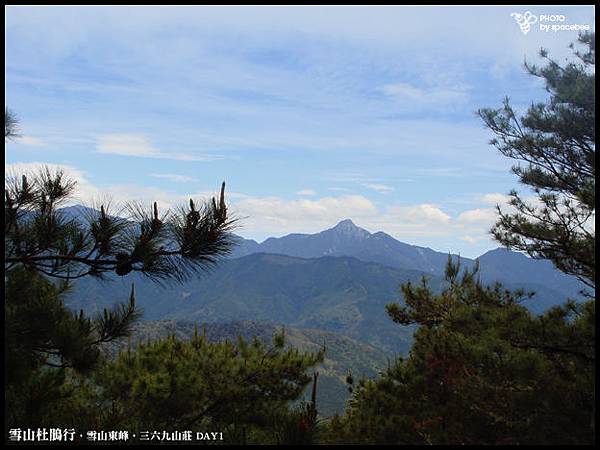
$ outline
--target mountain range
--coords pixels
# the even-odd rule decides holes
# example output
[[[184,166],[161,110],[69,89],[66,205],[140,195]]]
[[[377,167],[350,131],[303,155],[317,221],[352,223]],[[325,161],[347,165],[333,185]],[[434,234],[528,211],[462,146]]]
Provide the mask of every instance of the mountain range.
[[[402,242],[383,232],[372,233],[354,224],[349,218],[331,228],[315,234],[304,234],[296,233],[277,238],[268,238],[262,243],[236,236],[237,244],[229,258],[234,259],[253,254],[261,253],[276,254],[304,258],[336,257],[349,256],[365,262],[371,262],[398,269],[418,271],[428,275],[443,276],[449,254],[428,248],[412,245]],[[539,313],[555,303],[561,303],[568,297],[577,298],[584,285],[574,277],[565,274],[556,269],[550,261],[530,258],[521,253],[511,251],[504,248],[499,248],[489,251],[478,257],[480,278],[485,283],[493,283],[498,281],[510,288],[525,287],[538,293],[537,299],[544,297],[544,300],[529,303],[531,309]],[[99,213],[93,209],[78,205],[61,209],[67,218],[93,217]],[[474,265],[476,260],[455,255],[451,255],[455,261],[460,260],[461,267],[471,269]]]
[[[428,248],[412,245],[402,242],[383,232],[372,233],[355,225],[351,220],[347,219],[339,223],[334,227],[315,234],[292,234],[279,238],[269,238],[260,244],[255,241],[240,238],[239,243],[232,256],[237,257],[255,253],[265,253],[280,254],[305,258],[317,258],[327,256],[351,256],[363,261],[372,262],[399,269],[416,270],[430,275],[443,276],[449,253],[438,252]],[[544,291],[544,295],[554,291],[566,297],[577,297],[579,291],[585,287],[575,278],[558,271],[550,261],[532,259],[521,253],[513,252],[504,248],[499,248],[487,252],[479,257],[481,280],[486,283],[502,282],[508,287],[526,286],[536,291]],[[536,305],[531,304],[532,309],[539,312],[556,303],[549,299]],[[472,269],[476,260],[460,257],[461,267]],[[455,261],[459,260],[459,255],[451,255]],[[565,299],[556,299],[560,303]]]
[[[126,283],[135,282],[140,305],[144,307],[147,319],[154,320],[183,318],[211,322],[234,320],[256,320],[265,322],[326,329],[402,352],[407,349],[401,343],[407,334],[392,331],[401,328],[390,324],[384,312],[385,305],[394,301],[402,301],[399,286],[407,281],[418,281],[425,275],[435,290],[443,284],[443,274],[449,255],[426,248],[403,243],[383,232],[371,233],[345,219],[334,227],[315,234],[292,234],[279,238],[270,238],[261,243],[239,237],[234,252],[213,271],[186,282],[161,288],[138,274],[127,277]],[[569,298],[576,298],[583,287],[579,281],[558,271],[549,261],[532,259],[520,253],[498,248],[479,256],[480,278],[485,283],[501,282],[507,288],[534,291],[537,295],[523,303],[534,312],[540,312]],[[71,296],[72,306],[86,310],[100,309],[121,296],[115,291],[123,291],[125,279],[111,283],[85,278],[76,283],[75,294]],[[79,217],[84,213],[90,215],[94,210],[71,207],[63,210],[68,216]],[[473,268],[475,260],[460,257],[461,267]],[[379,328],[387,333],[373,332],[374,324]],[[450,255],[457,261],[459,255]]]
[[[347,396],[341,373],[353,367],[357,376],[370,376],[381,367],[382,355],[388,358],[407,354],[411,346],[414,328],[401,326],[392,322],[385,312],[385,306],[392,302],[403,302],[399,285],[408,282],[419,282],[424,275],[434,291],[439,291],[445,283],[443,276],[448,254],[400,242],[384,232],[371,233],[357,226],[351,220],[344,220],[334,227],[315,234],[293,234],[278,238],[270,238],[261,243],[239,237],[234,252],[213,270],[181,284],[158,286],[139,273],[122,278],[115,276],[108,281],[100,281],[86,277],[76,281],[66,300],[68,306],[92,314],[127,298],[131,284],[135,284],[137,304],[143,310],[146,329],[160,329],[167,322],[172,327],[188,330],[191,323],[222,327],[244,334],[245,327],[263,327],[270,332],[273,327],[285,326],[314,344],[314,336],[319,336],[328,349],[329,367],[338,367],[323,379],[331,391],[326,402],[331,410],[341,410]],[[480,278],[486,283],[500,282],[510,290],[520,288],[537,293],[523,304],[535,313],[540,312],[569,298],[578,298],[578,293],[583,287],[579,281],[556,270],[549,261],[532,259],[522,254],[499,248],[479,256]],[[461,267],[472,268],[476,260],[460,257]],[[75,216],[93,210],[69,209],[65,213]],[[352,366],[352,360],[366,363]],[[456,261],[459,255],[451,255]]]

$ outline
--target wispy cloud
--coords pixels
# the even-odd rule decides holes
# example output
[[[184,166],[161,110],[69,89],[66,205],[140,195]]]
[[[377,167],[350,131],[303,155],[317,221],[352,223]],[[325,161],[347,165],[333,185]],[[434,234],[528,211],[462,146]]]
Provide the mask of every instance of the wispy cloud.
[[[367,188],[382,193],[386,193],[391,192],[395,190],[394,188],[384,184],[372,183],[363,183],[362,185]]]
[[[126,156],[148,158],[170,159],[184,161],[212,161],[222,158],[217,156],[195,155],[180,153],[176,153],[163,151],[151,145],[143,135],[133,134],[105,134],[97,137],[96,152],[104,154],[112,154]]]
[[[245,218],[242,225],[246,231],[256,235],[280,235],[295,232],[317,232],[332,225],[343,219],[366,217],[376,213],[377,209],[373,203],[364,196],[351,195],[338,197],[322,197],[314,199],[288,200],[277,197],[249,197],[234,203],[233,208],[237,215]]]
[[[151,177],[170,180],[171,181],[182,183],[186,183],[195,182],[199,180],[197,179],[189,176],[173,174],[168,174],[154,173],[149,175],[151,176]]]
[[[416,106],[432,107],[449,106],[454,106],[468,102],[468,88],[461,86],[422,88],[406,83],[402,83],[387,84],[379,89],[382,93],[400,103],[408,104],[413,108]]]
[[[464,168],[456,167],[429,167],[427,168],[421,168],[415,169],[415,174],[426,177],[454,177],[459,178],[465,176],[465,172]]]
[[[502,205],[507,204],[510,199],[509,195],[505,195],[500,193],[487,193],[489,194],[485,194],[480,197],[480,201],[487,204],[500,205]]]
[[[362,225],[392,233],[399,238],[446,236],[446,241],[474,248],[462,236],[471,236],[483,248],[490,216],[480,210],[494,207],[496,198],[478,199],[485,192],[508,192],[517,182],[509,172],[510,162],[487,145],[491,135],[472,112],[479,107],[499,105],[505,94],[522,106],[548,97],[540,81],[522,73],[523,56],[535,63],[539,47],[550,48],[552,58],[562,61],[577,33],[530,33],[525,39],[510,15],[513,7],[431,7],[373,6],[223,7],[10,7],[6,10],[6,91],[28,138],[6,144],[9,162],[39,158],[30,155],[43,148],[45,159],[87,169],[81,186],[92,191],[91,180],[120,198],[153,198],[168,204],[182,199],[194,176],[204,183],[197,190],[208,190],[225,178],[239,193],[228,193],[233,205],[255,206],[256,215],[244,225],[248,233],[318,231],[335,220],[350,217]],[[594,23],[593,7],[564,7],[555,10],[577,23]],[[346,198],[359,192],[368,203],[357,209],[358,201]],[[334,212],[323,212],[323,220],[310,212],[331,208]],[[192,173],[188,162],[215,161],[210,164],[196,164]],[[296,209],[308,215],[306,220],[293,216]],[[462,197],[473,201],[467,205],[455,202]],[[533,14],[546,13],[541,6]],[[260,195],[276,195],[268,201]],[[293,199],[282,199],[291,191]]]
[[[42,146],[45,144],[44,140],[31,136],[23,135],[21,136],[20,136],[15,139],[16,143],[29,146]]]
[[[310,189],[304,189],[296,192],[296,195],[303,196],[316,196],[317,194],[314,190]]]

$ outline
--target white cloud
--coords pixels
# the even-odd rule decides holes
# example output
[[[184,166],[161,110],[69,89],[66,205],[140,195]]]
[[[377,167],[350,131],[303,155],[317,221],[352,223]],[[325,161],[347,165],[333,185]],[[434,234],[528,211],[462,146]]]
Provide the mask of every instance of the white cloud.
[[[468,99],[468,90],[463,86],[420,88],[407,83],[402,83],[388,84],[380,88],[381,92],[399,102],[403,103],[407,102],[412,106],[431,106],[454,105],[458,103],[465,103]]]
[[[357,195],[349,195],[337,197],[323,197],[314,199],[288,200],[276,197],[259,198],[249,197],[233,203],[232,211],[240,218],[242,227],[241,234],[254,237],[261,236],[282,235],[295,232],[312,233],[321,231],[332,226],[344,219],[351,218],[360,226],[373,231],[382,230],[406,241],[412,237],[447,236],[460,231],[449,214],[436,205],[430,204],[423,204],[408,206],[393,206],[383,209],[377,207],[367,198]]]
[[[488,224],[490,225],[494,223],[497,217],[497,211],[493,208],[480,208],[476,209],[468,210],[463,212],[457,217],[457,221],[462,224],[480,224],[484,225]]]
[[[353,195],[339,197],[323,197],[316,199],[286,200],[278,197],[248,197],[233,204],[233,211],[237,216],[243,218],[241,224],[244,230],[248,233],[265,235],[272,234],[280,235],[293,232],[318,232],[344,219],[351,218],[358,220],[377,214],[377,209],[373,203],[363,196]]]
[[[484,195],[480,197],[480,201],[484,202],[483,203],[496,205],[497,204],[502,205],[507,204],[510,198],[509,196],[499,193],[490,193]]]
[[[30,136],[23,135],[16,138],[15,141],[18,144],[26,145],[31,146],[41,146],[45,144],[45,143],[42,139],[31,136]]]
[[[165,174],[155,173],[149,175],[152,177],[170,180],[176,182],[180,182],[185,183],[198,181],[196,178],[188,176],[183,175],[171,174]]]
[[[241,220],[242,229],[240,234],[253,237],[259,236],[264,237],[274,235],[278,236],[294,232],[313,233],[331,227],[341,220],[351,218],[358,225],[369,230],[386,232],[401,240],[411,243],[411,239],[419,238],[423,239],[445,237],[449,239],[461,240],[473,244],[490,239],[489,230],[498,217],[494,208],[480,208],[464,211],[459,214],[451,215],[438,205],[427,203],[405,206],[393,205],[385,207],[378,207],[365,197],[357,195],[347,195],[338,197],[323,197],[311,199],[289,200],[276,197],[248,197],[238,200],[233,197],[232,210]]]
[[[363,183],[362,185],[367,188],[381,193],[385,193],[390,192],[395,190],[391,187],[383,184],[373,183]]]
[[[475,244],[479,239],[473,237],[468,235],[466,235],[459,238],[462,240],[469,243],[470,244]]]
[[[152,146],[143,135],[133,134],[104,134],[97,137],[96,149],[98,153],[138,157],[169,159],[187,161],[210,161],[221,158],[216,156],[194,155],[166,152]]]
[[[425,225],[434,223],[435,224],[446,224],[451,220],[451,216],[443,212],[438,206],[430,204],[421,204],[416,206],[402,207],[397,207],[399,206],[389,208],[388,213],[386,214],[394,216],[403,221],[411,223],[416,223]]]
[[[308,189],[304,189],[296,192],[296,195],[303,196],[316,196],[317,194],[314,190]]]

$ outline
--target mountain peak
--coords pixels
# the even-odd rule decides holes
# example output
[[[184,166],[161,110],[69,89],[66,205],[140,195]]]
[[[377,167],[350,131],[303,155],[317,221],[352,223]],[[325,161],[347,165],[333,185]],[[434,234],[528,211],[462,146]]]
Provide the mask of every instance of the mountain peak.
[[[346,219],[341,221],[334,227],[331,230],[341,234],[363,237],[363,238],[369,236],[370,234],[369,232],[355,225],[351,219]]]
[[[333,228],[358,228],[351,219],[346,219],[341,221]]]
[[[488,251],[481,255],[480,255],[479,259],[483,258],[483,259],[492,257],[496,258],[501,257],[509,257],[513,258],[518,257],[526,257],[526,255],[518,252],[514,252],[505,247],[498,247]]]

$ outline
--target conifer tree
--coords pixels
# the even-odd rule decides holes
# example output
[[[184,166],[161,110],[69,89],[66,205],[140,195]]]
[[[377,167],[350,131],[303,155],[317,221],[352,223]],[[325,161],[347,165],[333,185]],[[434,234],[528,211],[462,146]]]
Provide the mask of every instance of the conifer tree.
[[[460,267],[449,260],[446,276],[447,286],[440,294],[434,294],[425,278],[419,285],[403,284],[404,305],[392,304],[386,309],[392,319],[402,325],[419,324],[411,352],[406,359],[399,358],[376,380],[360,379],[344,416],[335,418],[329,425],[328,441],[338,443],[425,444],[589,444],[594,442],[594,428],[589,419],[594,412],[595,332],[595,313],[593,301],[556,307],[541,316],[535,316],[518,303],[529,294],[522,292],[509,292],[499,285],[485,286],[479,282],[476,269],[460,274]]]
[[[150,213],[137,204],[128,205],[121,213],[129,216],[124,218],[118,213],[112,214],[108,206],[100,205],[99,213],[91,213],[80,219],[65,216],[60,207],[75,193],[76,181],[66,176],[62,170],[52,171],[47,167],[32,175],[8,176],[5,183],[5,271],[10,271],[13,267],[22,266],[54,278],[72,280],[86,276],[101,277],[111,272],[122,277],[132,272],[139,272],[155,281],[172,279],[182,281],[191,275],[209,267],[229,252],[233,242],[230,232],[234,221],[228,217],[224,194],[225,184],[223,182],[218,202],[215,198],[200,206],[191,199],[187,208],[181,207],[174,212],[166,211],[161,215],[155,202]]]
[[[122,351],[114,361],[108,361],[96,375],[96,383],[103,392],[103,401],[111,405],[102,419],[105,426],[137,430],[155,429],[164,430],[221,430],[227,437],[227,443],[263,443],[271,441],[277,425],[272,418],[289,415],[289,405],[299,397],[312,379],[306,371],[323,360],[323,350],[312,354],[300,353],[297,349],[285,348],[284,332],[274,336],[272,345],[268,347],[258,339],[247,341],[240,337],[236,341],[210,342],[207,337],[197,329],[189,341],[182,341],[173,336],[152,342],[140,342],[135,350],[130,347]]]
[[[55,426],[60,420],[60,410],[69,418],[95,415],[93,404],[88,408],[77,408],[75,398],[81,399],[82,389],[88,389],[86,379],[104,356],[107,345],[129,334],[132,325],[140,314],[135,305],[133,289],[128,303],[120,304],[93,317],[86,317],[67,308],[62,299],[65,289],[65,284],[55,285],[36,272],[19,267],[12,270],[6,278],[5,295],[5,323],[4,330],[5,352],[5,427],[26,427]]]
[[[46,167],[33,174],[9,174],[5,179],[5,360],[5,426],[40,426],[57,420],[60,407],[71,420],[83,413],[70,402],[74,386],[87,386],[89,374],[103,358],[107,344],[129,335],[132,325],[140,315],[132,288],[128,302],[103,311],[95,317],[87,317],[81,312],[75,313],[64,306],[63,295],[74,280],[87,276],[102,278],[111,273],[121,277],[133,272],[140,272],[156,282],[181,281],[198,272],[209,268],[230,251],[234,241],[230,231],[234,223],[228,214],[222,185],[219,198],[205,203],[190,201],[188,207],[160,214],[156,202],[148,213],[137,204],[128,205],[125,218],[113,213],[107,205],[100,205],[98,212],[90,212],[84,217],[68,217],[61,208],[76,190],[76,183],[60,170],[52,171]],[[12,112],[5,108],[5,140],[17,137],[18,122]]]
[[[146,430],[170,430],[220,431],[228,443],[313,443],[316,420],[316,375],[312,403],[297,408],[292,405],[311,381],[307,371],[323,359],[323,350],[312,354],[286,348],[284,334],[275,335],[271,348],[259,341],[211,342],[197,331],[190,341],[177,340],[174,336],[123,350],[115,357],[113,352],[123,346],[107,346],[128,335],[141,312],[136,308],[133,286],[128,302],[90,318],[70,310],[63,303],[63,296],[77,279],[88,276],[100,278],[139,272],[155,282],[182,281],[196,273],[210,268],[229,252],[234,242],[231,230],[235,221],[228,213],[222,185],[219,198],[205,203],[190,201],[187,207],[160,214],[156,202],[148,213],[138,204],[129,205],[125,213],[113,212],[108,205],[100,205],[99,211],[88,210],[84,217],[70,217],[60,208],[76,189],[76,183],[61,172],[45,168],[36,173],[7,176],[5,184],[5,373],[5,428],[74,427],[80,430],[122,429],[137,433]],[[5,110],[6,140],[15,137],[17,121]]]
[[[14,139],[14,138],[18,137],[17,131],[18,129],[18,121],[14,113],[5,106],[5,139],[10,140]]]
[[[44,328],[50,330],[70,330],[71,338],[63,340],[70,345],[81,344],[80,353],[91,359],[91,355],[99,354],[90,347],[126,335],[133,320],[139,315],[136,310],[133,289],[128,303],[111,311],[106,310],[98,318],[91,320],[81,314],[72,318],[56,299],[52,302],[42,297],[59,297],[38,274],[65,283],[59,290],[66,290],[70,281],[87,276],[102,278],[111,272],[121,277],[137,271],[157,282],[172,280],[182,281],[196,272],[207,269],[230,251],[234,241],[230,231],[235,221],[228,216],[223,183],[218,201],[214,198],[200,206],[191,199],[188,207],[160,214],[156,202],[149,213],[137,204],[127,205],[123,212],[129,214],[124,218],[118,214],[112,214],[108,205],[100,205],[99,211],[89,212],[81,218],[67,216],[60,208],[73,196],[77,183],[61,170],[52,171],[47,166],[32,174],[9,174],[5,180],[5,280],[9,281],[5,292],[8,305],[14,305],[13,320],[21,313],[26,315],[22,319],[34,323],[36,313],[47,318],[50,310],[56,313]],[[14,114],[6,107],[5,112],[5,139],[15,137],[18,124]],[[67,355],[54,343],[47,345],[51,352],[57,352],[62,364],[84,368],[78,363],[73,365],[73,355]],[[35,338],[44,342],[48,337],[41,333]],[[31,279],[29,287],[27,277]]]
[[[407,359],[398,358],[377,380],[361,380],[353,390],[353,396],[345,414],[330,421],[328,441],[338,443],[456,444],[592,444],[595,439],[595,292],[586,292],[589,300],[578,303],[571,300],[536,317],[519,304],[526,292],[509,292],[499,285],[484,287],[477,277],[478,266],[460,275],[460,267],[449,259],[446,271],[447,286],[439,295],[433,292],[424,277],[420,285],[406,284],[402,286],[404,305],[389,304],[386,311],[394,321],[402,325],[418,325],[413,346]],[[525,116],[519,118],[507,99],[500,110],[482,109],[478,113],[497,137],[491,142],[505,155],[524,163],[513,168],[522,183],[534,189],[539,205],[528,204],[516,191],[511,192],[512,213],[499,210],[499,220],[491,232],[500,243],[538,258],[548,258],[563,272],[576,276],[591,289],[595,289],[595,96],[594,75],[595,49],[594,34],[582,34],[579,41],[587,47],[586,52],[574,51],[579,63],[570,63],[563,67],[551,60],[545,68],[526,65],[528,73],[545,79],[550,101],[530,106]]]
[[[579,41],[586,49],[581,51],[573,49],[578,62],[570,62],[563,66],[550,58],[546,49],[540,53],[548,62],[546,66],[540,67],[526,63],[525,67],[531,75],[542,78],[550,95],[549,101],[533,104],[521,118],[506,99],[501,109],[481,109],[478,113],[495,137],[491,142],[502,154],[519,162],[513,169],[522,184],[532,188],[537,197],[538,205],[532,204],[515,191],[510,192],[510,203],[515,211],[504,212],[498,207],[499,219],[492,231],[495,238],[505,246],[528,253],[532,257],[549,259],[563,272],[576,276],[589,287],[595,290],[595,40],[595,33],[586,33],[579,36]]]

